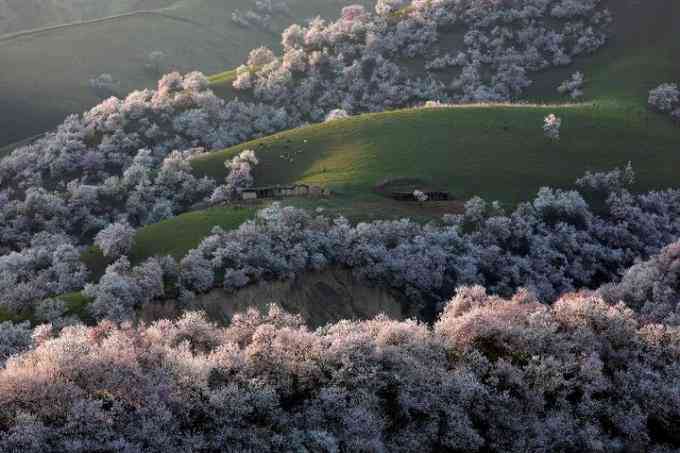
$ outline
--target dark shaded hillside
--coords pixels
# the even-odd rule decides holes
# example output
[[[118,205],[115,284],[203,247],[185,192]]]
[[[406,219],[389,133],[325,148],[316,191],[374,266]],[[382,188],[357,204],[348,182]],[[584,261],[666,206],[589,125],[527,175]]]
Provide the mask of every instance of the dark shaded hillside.
[[[286,0],[292,14],[274,16],[272,26],[275,32],[254,28],[244,28],[233,23],[231,17],[235,9],[246,10],[254,4],[254,0],[180,0],[171,1],[153,0],[148,3],[134,3],[150,10],[158,6],[173,5],[157,11],[163,14],[114,18],[102,22],[82,23],[12,39],[0,39],[0,147],[52,129],[70,113],[80,113],[99,103],[103,96],[89,87],[89,79],[104,73],[110,74],[118,85],[113,94],[123,98],[130,91],[155,86],[162,72],[202,70],[206,75],[239,65],[251,49],[263,45],[276,48],[280,41],[279,32],[292,22],[316,16],[335,17],[350,0]],[[161,51],[168,55],[160,72],[150,71],[145,67],[148,56],[152,51]],[[109,14],[118,14],[126,11],[116,11]]]
[[[606,47],[594,55],[578,61],[572,66],[548,72],[541,75],[529,92],[530,97],[542,101],[560,98],[554,89],[575,70],[582,70],[586,77],[586,99],[596,98],[603,100],[629,101],[639,105],[645,103],[649,90],[664,82],[680,81],[680,40],[677,35],[680,22],[680,3],[675,1],[659,0],[608,0],[606,5],[614,14],[611,37]]]

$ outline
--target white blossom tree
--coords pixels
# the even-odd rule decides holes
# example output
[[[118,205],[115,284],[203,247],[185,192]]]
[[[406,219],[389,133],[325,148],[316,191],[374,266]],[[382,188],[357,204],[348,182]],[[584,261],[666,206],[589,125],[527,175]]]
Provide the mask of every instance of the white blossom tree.
[[[413,196],[416,200],[417,201],[422,203],[423,202],[428,201],[429,198],[427,194],[426,194],[420,190],[415,190],[414,189]]]
[[[27,350],[33,345],[32,335],[32,331],[28,322],[20,323],[15,324],[11,322],[0,322],[0,371],[4,366],[6,360],[13,355],[18,354]]]
[[[559,141],[560,137],[561,123],[562,123],[561,119],[554,114],[549,114],[544,120],[543,130],[546,137],[554,141]]]
[[[254,180],[251,169],[259,163],[259,162],[253,150],[245,150],[231,160],[225,162],[225,166],[229,169],[229,173],[225,180],[226,185],[218,186],[213,193],[210,199],[211,203],[219,203],[228,201],[237,197],[243,189],[250,187],[254,184]]]
[[[326,116],[324,122],[328,122],[340,119],[344,119],[349,118],[350,115],[344,110],[342,109],[334,109],[329,112]]]
[[[95,239],[95,243],[101,250],[106,257],[118,258],[129,253],[134,245],[135,229],[126,222],[117,222],[111,224],[99,232]]]

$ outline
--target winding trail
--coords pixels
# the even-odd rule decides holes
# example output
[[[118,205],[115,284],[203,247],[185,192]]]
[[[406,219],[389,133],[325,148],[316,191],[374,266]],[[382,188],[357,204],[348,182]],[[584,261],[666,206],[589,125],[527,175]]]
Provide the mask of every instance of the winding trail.
[[[0,34],[0,47],[4,44],[9,44],[17,40],[24,38],[41,37],[48,34],[101,24],[113,23],[130,19],[147,17],[150,18],[163,19],[179,23],[188,25],[196,29],[218,37],[218,39],[228,40],[229,38],[220,30],[203,23],[171,13],[173,7],[150,10],[140,10],[88,20],[78,21],[26,30],[5,34]],[[15,142],[4,144],[0,141],[0,158],[4,157],[17,147],[27,145],[44,136],[48,132],[45,132],[31,137],[27,137]]]
[[[141,10],[132,12],[90,20],[73,22],[28,30],[2,35],[0,35],[0,43],[12,41],[19,38],[36,36],[51,32],[96,24],[115,22],[129,18],[148,16],[155,17],[161,17],[175,21],[189,24],[206,29],[211,28],[206,25],[196,21],[166,13],[159,10]]]

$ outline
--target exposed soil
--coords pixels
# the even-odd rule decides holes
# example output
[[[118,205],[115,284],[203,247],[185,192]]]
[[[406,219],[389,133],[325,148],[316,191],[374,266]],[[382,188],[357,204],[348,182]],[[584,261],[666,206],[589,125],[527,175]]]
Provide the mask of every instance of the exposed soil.
[[[175,318],[184,310],[205,311],[211,320],[227,324],[235,313],[243,312],[252,307],[264,311],[270,303],[276,303],[290,313],[300,314],[308,325],[316,327],[344,319],[369,319],[383,313],[393,319],[400,319],[404,317],[401,305],[394,296],[384,289],[370,286],[356,280],[348,270],[330,270],[321,272],[310,272],[291,281],[264,282],[241,290],[233,294],[220,289],[199,296],[187,307],[179,308],[174,301],[146,305],[141,314],[141,319],[147,322],[165,318]]]

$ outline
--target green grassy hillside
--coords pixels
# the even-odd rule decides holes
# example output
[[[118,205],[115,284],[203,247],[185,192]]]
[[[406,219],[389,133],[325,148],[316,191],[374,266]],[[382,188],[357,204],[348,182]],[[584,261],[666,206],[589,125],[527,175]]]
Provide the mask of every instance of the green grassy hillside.
[[[515,106],[495,105],[426,109],[413,109],[369,115],[289,131],[204,156],[193,161],[195,173],[221,179],[227,172],[222,163],[244,149],[255,149],[261,163],[255,170],[257,185],[284,184],[303,182],[332,187],[337,194],[329,199],[287,199],[286,203],[307,207],[322,206],[356,220],[407,216],[422,220],[460,209],[460,202],[476,195],[511,205],[532,197],[541,186],[571,187],[574,181],[586,171],[606,170],[632,162],[637,174],[637,190],[677,187],[680,176],[680,129],[673,126],[668,118],[648,111],[646,104],[648,90],[665,81],[680,79],[680,40],[674,39],[674,24],[680,23],[680,4],[656,0],[644,3],[624,0],[607,2],[615,17],[611,39],[606,48],[592,56],[578,60],[572,67],[540,73],[528,95],[540,104]],[[459,203],[398,203],[376,193],[375,185],[392,178],[416,178],[426,185],[449,190]],[[585,102],[569,106],[555,88],[576,70],[584,71],[587,80]],[[561,142],[551,143],[542,133],[542,121],[550,113],[555,113],[563,119]],[[227,96],[234,71],[227,71],[211,78],[215,90]]]
[[[135,242],[129,257],[132,264],[138,264],[150,257],[169,255],[179,260],[190,250],[198,246],[203,237],[208,236],[215,225],[227,230],[236,228],[255,214],[255,207],[248,207],[216,207],[204,210],[186,213],[165,221],[144,227],[138,230],[135,236]],[[103,256],[97,247],[92,246],[87,252],[83,254],[82,259],[91,271],[91,280],[97,280],[111,261]]]
[[[678,39],[678,24],[680,24],[680,2],[661,0],[608,0],[604,2],[614,15],[611,38],[605,47],[593,55],[577,60],[574,65],[540,74],[529,91],[530,98],[544,102],[560,100],[555,88],[577,70],[582,71],[586,77],[585,99],[612,102],[625,106],[645,106],[648,91],[663,82],[680,81],[680,39]]]
[[[585,171],[611,168],[632,161],[638,173],[639,189],[675,186],[680,178],[680,130],[664,118],[638,110],[620,108],[616,103],[602,102],[565,106],[479,106],[408,110],[363,116],[294,130],[195,159],[192,164],[198,174],[221,178],[227,171],[221,162],[244,149],[255,149],[261,163],[255,170],[256,182],[263,185],[303,182],[330,186],[343,195],[360,197],[371,193],[373,187],[384,179],[399,177],[421,178],[448,190],[461,199],[476,195],[511,203],[527,199],[542,185],[568,186]],[[559,143],[552,143],[542,134],[543,117],[553,112],[563,119],[562,137]],[[280,157],[294,154],[293,162]]]
[[[496,105],[407,110],[359,116],[349,119],[292,130],[195,159],[192,164],[197,174],[222,179],[227,171],[222,162],[244,149],[255,149],[261,162],[255,171],[257,185],[303,182],[331,187],[337,194],[328,199],[287,199],[287,203],[308,207],[322,206],[356,220],[410,216],[425,220],[460,208],[460,203],[398,203],[375,192],[375,185],[392,178],[417,178],[426,185],[448,190],[459,202],[477,194],[509,205],[531,198],[542,185],[568,187],[587,170],[605,170],[632,162],[637,172],[637,190],[644,190],[676,186],[680,176],[680,131],[665,117],[649,112],[646,107],[647,91],[662,81],[680,79],[680,42],[673,38],[673,25],[680,20],[680,5],[656,0],[643,4],[626,0],[609,4],[616,18],[611,41],[604,50],[565,69],[542,73],[529,93],[531,97],[554,105]],[[235,225],[254,211],[250,210],[234,211],[230,208],[214,208],[210,211],[193,213],[141,230],[135,254],[139,259],[157,254],[170,253],[179,257],[204,236],[213,224]],[[554,88],[576,70],[586,73],[586,101],[568,106]],[[562,138],[557,144],[544,138],[541,128],[543,117],[553,112],[563,119]],[[234,71],[228,71],[212,77],[213,85],[227,95]],[[96,259],[90,262],[94,268],[102,268]]]

